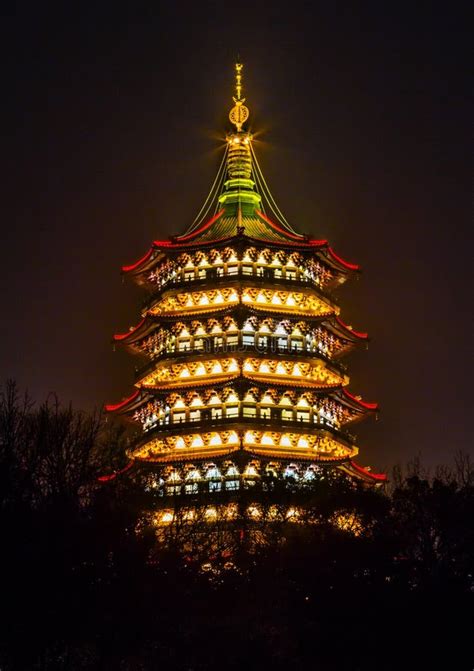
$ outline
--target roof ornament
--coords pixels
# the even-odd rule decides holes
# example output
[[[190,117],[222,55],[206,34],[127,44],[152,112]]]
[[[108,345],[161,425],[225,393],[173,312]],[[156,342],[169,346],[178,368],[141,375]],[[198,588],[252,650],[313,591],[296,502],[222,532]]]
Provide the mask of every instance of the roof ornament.
[[[249,109],[244,104],[246,99],[241,97],[243,87],[242,84],[242,77],[243,63],[235,63],[235,88],[236,94],[233,98],[235,105],[231,110],[229,114],[229,121],[236,126],[237,132],[241,131],[243,125],[249,117]]]

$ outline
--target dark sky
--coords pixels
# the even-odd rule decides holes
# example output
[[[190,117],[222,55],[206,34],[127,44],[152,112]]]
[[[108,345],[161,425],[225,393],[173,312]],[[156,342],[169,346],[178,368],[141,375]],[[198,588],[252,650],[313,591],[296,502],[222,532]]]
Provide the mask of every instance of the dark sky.
[[[121,9],[114,3],[79,3],[76,10],[53,3],[14,3],[3,21],[3,187],[0,376],[13,376],[40,401],[50,390],[84,410],[130,394],[135,360],[124,352],[113,352],[109,338],[139,321],[140,291],[121,282],[119,267],[142,256],[153,239],[184,231],[193,219],[208,192],[218,166],[231,100],[233,63],[238,52],[245,65],[245,91],[261,165],[278,204],[297,231],[328,239],[342,256],[363,265],[362,278],[339,291],[345,321],[371,334],[370,349],[351,356],[351,390],[382,405],[380,419],[359,426],[360,462],[384,469],[420,453],[428,465],[449,461],[457,448],[472,449],[472,225],[471,114],[469,79],[469,22],[457,3],[349,3],[272,3],[272,10],[261,3],[148,3],[149,10]]]

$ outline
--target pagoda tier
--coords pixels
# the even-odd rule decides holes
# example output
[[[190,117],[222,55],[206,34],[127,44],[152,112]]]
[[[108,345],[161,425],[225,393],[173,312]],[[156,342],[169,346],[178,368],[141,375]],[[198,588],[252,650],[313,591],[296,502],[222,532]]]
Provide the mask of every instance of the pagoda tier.
[[[306,480],[322,466],[336,468],[353,479],[374,483],[382,481],[352,462],[359,451],[346,427],[377,410],[377,404],[367,403],[347,391],[349,377],[339,358],[367,339],[367,334],[353,329],[341,320],[339,306],[332,292],[360,268],[338,256],[325,240],[313,240],[295,231],[285,220],[268,191],[252,147],[252,136],[243,129],[244,101],[233,100],[237,103],[230,116],[237,130],[228,136],[226,154],[203,213],[186,232],[167,241],[155,241],[149,251],[136,262],[121,269],[147,291],[140,322],[127,332],[114,336],[114,340],[145,359],[137,369],[135,392],[127,399],[105,409],[125,415],[141,427],[141,434],[129,452],[130,459],[155,469],[164,494],[195,493],[202,490],[235,489],[270,471],[285,478],[288,468]]]
[[[335,253],[325,240],[310,240],[298,243],[286,241],[284,246],[271,241],[248,237],[244,232],[244,227],[239,225],[239,218],[237,214],[234,218],[235,234],[222,240],[203,241],[193,244],[178,241],[169,244],[164,241],[155,241],[147,254],[132,265],[122,266],[122,272],[134,278],[136,282],[150,288],[161,287],[171,284],[209,279],[213,281],[225,275],[236,275],[240,274],[257,277],[265,277],[277,280],[283,278],[305,282],[311,282],[319,287],[333,288],[344,282],[351,273],[359,270],[359,266],[345,261]],[[196,269],[194,274],[190,273],[192,269]]]
[[[138,326],[123,334],[115,336],[115,341],[125,345],[133,352],[145,355],[151,359],[147,367],[158,358],[172,354],[181,358],[197,353],[218,353],[222,351],[232,351],[237,348],[241,351],[253,350],[256,346],[261,350],[275,353],[288,352],[301,352],[308,356],[318,356],[332,361],[336,364],[335,359],[345,354],[358,344],[367,342],[367,334],[355,331],[333,316],[322,318],[311,314],[303,319],[282,313],[270,316],[262,314],[245,305],[240,311],[230,307],[216,316],[212,310],[205,314],[200,314],[198,318],[186,316],[177,321],[176,317],[158,318],[147,315]]]

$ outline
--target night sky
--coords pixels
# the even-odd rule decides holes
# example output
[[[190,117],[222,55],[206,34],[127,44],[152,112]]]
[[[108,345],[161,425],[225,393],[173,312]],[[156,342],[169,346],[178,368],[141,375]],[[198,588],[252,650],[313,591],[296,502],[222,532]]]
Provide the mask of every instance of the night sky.
[[[382,405],[381,418],[358,425],[360,462],[382,470],[420,454],[427,465],[450,461],[456,449],[472,450],[472,227],[471,114],[469,75],[469,24],[460,4],[354,3],[274,3],[270,10],[261,3],[148,3],[149,10],[121,9],[114,3],[81,3],[75,13],[66,3],[14,3],[3,21],[3,185],[0,377],[13,377],[39,401],[52,391],[84,410],[120,399],[131,392],[136,359],[122,351],[112,352],[111,336],[138,322],[142,293],[120,279],[120,266],[141,257],[153,240],[184,231],[194,218],[208,192],[220,160],[231,101],[235,55],[245,63],[244,84],[256,151],[275,200],[295,230],[328,240],[344,258],[362,264],[362,277],[339,290],[344,321],[371,334],[370,349],[350,355],[351,391]]]

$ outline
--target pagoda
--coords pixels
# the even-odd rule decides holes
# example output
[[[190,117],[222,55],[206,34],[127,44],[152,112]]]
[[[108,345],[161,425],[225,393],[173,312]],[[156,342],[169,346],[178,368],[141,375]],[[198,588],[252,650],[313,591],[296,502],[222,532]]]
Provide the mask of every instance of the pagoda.
[[[235,65],[235,93],[229,119],[234,128],[227,136],[223,159],[208,197],[194,223],[184,233],[165,240],[155,240],[143,257],[121,271],[148,291],[140,322],[125,333],[113,336],[115,341],[143,359],[137,370],[134,393],[119,403],[106,406],[107,411],[125,415],[139,425],[140,433],[129,452],[130,465],[146,468],[163,497],[242,490],[267,477],[309,484],[329,471],[369,485],[381,485],[387,478],[355,463],[358,452],[350,425],[377,411],[377,404],[366,402],[348,390],[349,378],[341,359],[354,348],[367,345],[368,335],[344,324],[333,291],[360,271],[358,266],[341,258],[325,240],[316,240],[294,230],[281,213],[268,188],[255,155],[252,135],[246,128],[249,112],[242,94],[242,64]]]

